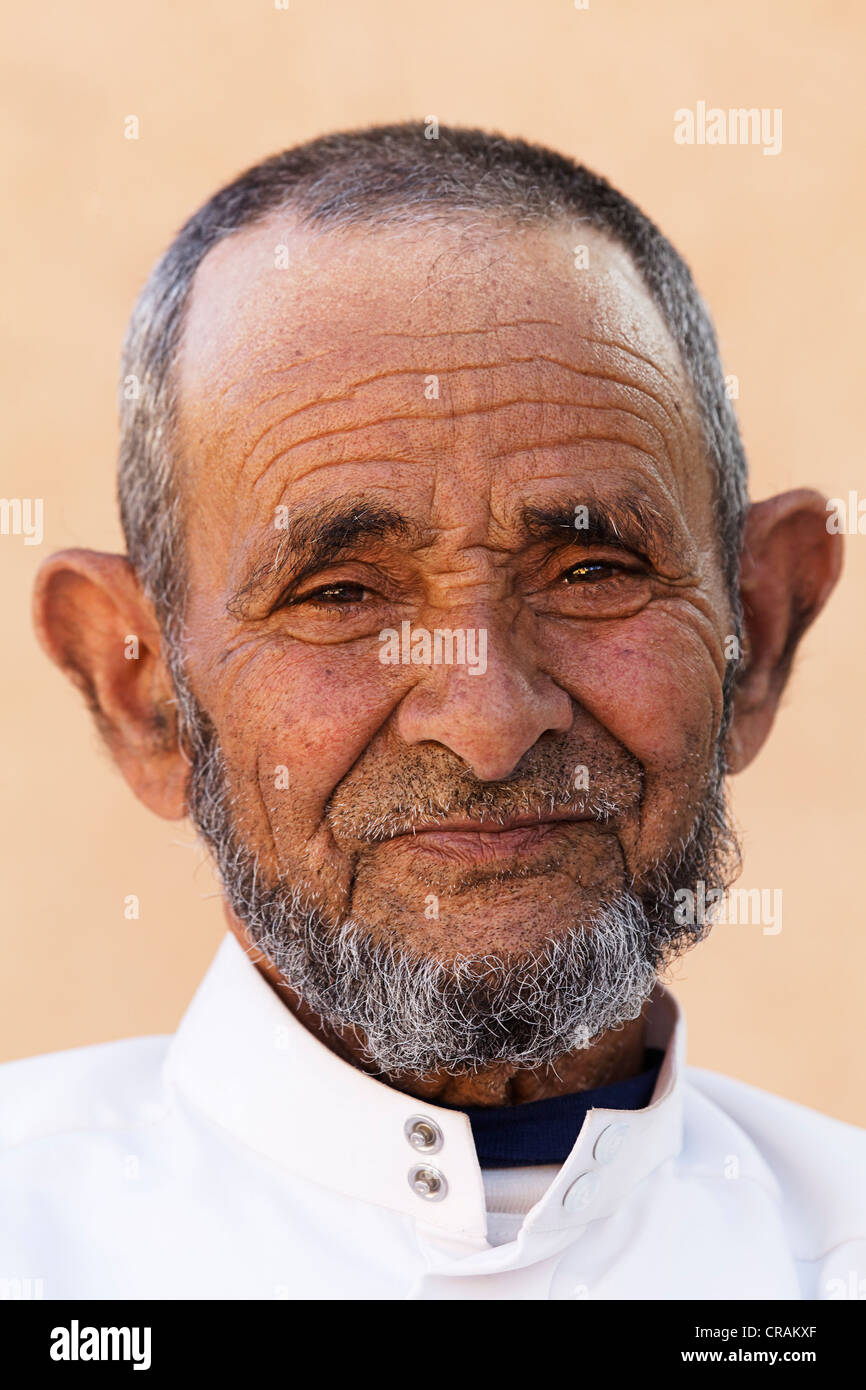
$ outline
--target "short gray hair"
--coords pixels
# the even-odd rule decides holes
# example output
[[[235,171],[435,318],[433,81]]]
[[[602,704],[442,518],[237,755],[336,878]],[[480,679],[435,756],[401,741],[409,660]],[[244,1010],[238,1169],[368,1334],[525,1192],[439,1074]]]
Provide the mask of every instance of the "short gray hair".
[[[278,212],[291,211],[301,226],[328,229],[488,212],[522,225],[576,217],[620,243],[630,254],[679,349],[701,419],[713,481],[720,556],[737,630],[742,619],[738,593],[739,557],[748,502],[746,462],[734,411],[727,393],[713,325],[684,260],[639,208],[602,178],[568,158],[537,145],[474,129],[439,127],[437,139],[426,138],[422,123],[407,123],[326,135],[260,162],[217,192],[186,222],[152,272],[135,306],[123,348],[118,496],[129,557],[158,615],[169,650],[178,651],[182,629],[185,574],[181,500],[172,442],[177,409],[177,365],[186,307],[196,270],[208,251],[223,239]]]

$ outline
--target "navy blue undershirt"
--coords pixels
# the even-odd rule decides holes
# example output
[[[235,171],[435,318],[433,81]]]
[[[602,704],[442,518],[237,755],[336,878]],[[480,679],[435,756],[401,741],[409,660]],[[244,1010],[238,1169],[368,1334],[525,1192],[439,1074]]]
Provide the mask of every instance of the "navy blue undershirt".
[[[571,1152],[586,1115],[592,1109],[642,1109],[650,1103],[664,1054],[660,1049],[645,1049],[644,1069],[636,1076],[592,1090],[509,1106],[485,1107],[449,1107],[463,1110],[470,1120],[480,1166],[484,1168],[500,1168],[563,1163]]]

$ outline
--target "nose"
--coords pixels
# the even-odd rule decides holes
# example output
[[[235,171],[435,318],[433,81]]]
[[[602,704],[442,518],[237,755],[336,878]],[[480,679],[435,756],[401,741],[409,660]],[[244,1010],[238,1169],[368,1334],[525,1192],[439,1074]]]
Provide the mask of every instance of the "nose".
[[[487,652],[486,669],[475,672],[467,665],[430,665],[404,698],[397,713],[397,733],[409,744],[434,742],[448,748],[465,763],[480,781],[504,780],[514,771],[520,760],[545,732],[566,732],[573,722],[572,702],[567,692],[538,668],[532,647],[520,647],[509,632],[486,628]]]

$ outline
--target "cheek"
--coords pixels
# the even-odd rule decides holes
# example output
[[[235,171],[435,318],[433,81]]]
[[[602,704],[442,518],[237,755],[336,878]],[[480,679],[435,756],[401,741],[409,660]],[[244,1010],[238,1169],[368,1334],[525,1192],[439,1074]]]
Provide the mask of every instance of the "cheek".
[[[554,646],[546,668],[601,725],[639,761],[644,771],[644,830],[654,835],[662,825],[668,835],[690,826],[694,804],[711,767],[722,710],[722,680],[712,650],[701,627],[649,608],[627,624],[618,624],[583,633],[579,640]]]
[[[310,842],[310,859],[316,859],[333,844],[321,821],[328,798],[386,721],[400,697],[389,669],[346,647],[318,647],[273,642],[236,653],[226,670],[219,703],[223,713],[218,726],[241,810],[255,820],[254,799],[258,802],[259,820],[265,817],[278,850],[291,843]],[[257,837],[261,835],[261,825],[252,828]]]

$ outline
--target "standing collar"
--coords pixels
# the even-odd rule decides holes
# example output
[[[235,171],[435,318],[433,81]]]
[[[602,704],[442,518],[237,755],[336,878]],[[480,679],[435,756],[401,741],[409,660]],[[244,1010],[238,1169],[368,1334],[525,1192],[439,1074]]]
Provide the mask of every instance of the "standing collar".
[[[465,1111],[470,1120],[477,1153],[482,1168],[509,1168],[563,1163],[570,1153],[586,1115],[594,1109],[638,1110],[646,1107],[652,1099],[664,1054],[660,1049],[646,1049],[641,1073],[585,1091],[575,1091],[511,1105],[471,1106],[447,1106]]]
[[[338,1193],[412,1217],[432,1233],[478,1249],[486,1249],[486,1215],[483,1183],[469,1119],[464,1112],[424,1102],[382,1083],[338,1057],[301,1024],[264,979],[233,934],[228,932],[171,1041],[164,1065],[165,1083],[237,1140],[286,1171]],[[526,1220],[537,1231],[568,1229],[612,1211],[629,1190],[680,1148],[685,1027],[676,1000],[658,985],[647,1009],[646,1047],[662,1049],[664,1056],[650,1103],[641,1109],[593,1108],[586,1117],[574,1147],[547,1192]]]

